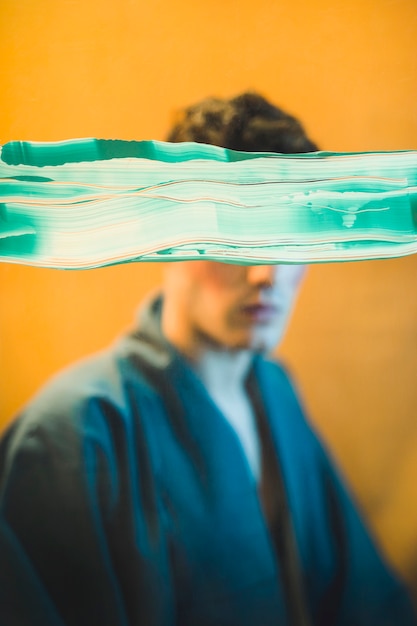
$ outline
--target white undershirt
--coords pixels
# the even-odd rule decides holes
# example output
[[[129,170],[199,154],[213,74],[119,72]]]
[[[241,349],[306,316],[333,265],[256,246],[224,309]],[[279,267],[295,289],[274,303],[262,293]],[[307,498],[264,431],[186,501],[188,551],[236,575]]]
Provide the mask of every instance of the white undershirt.
[[[261,451],[254,410],[247,396],[243,391],[239,393],[220,394],[216,389],[211,389],[206,386],[209,394],[225,418],[235,431],[241,444],[254,478],[257,483],[259,482],[261,469]]]
[[[248,462],[249,467],[256,483],[260,481],[261,469],[261,448],[257,428],[255,412],[249,399],[245,385],[245,381],[254,355],[249,351],[241,351],[236,353],[226,350],[220,351],[205,349],[194,364],[194,368],[204,385],[209,395],[235,432]]]

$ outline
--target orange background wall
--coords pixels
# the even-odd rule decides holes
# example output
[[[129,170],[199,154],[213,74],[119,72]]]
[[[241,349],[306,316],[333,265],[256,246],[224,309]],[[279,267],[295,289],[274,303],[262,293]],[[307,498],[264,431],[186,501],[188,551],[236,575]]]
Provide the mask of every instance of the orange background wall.
[[[257,89],[302,119],[311,135],[325,149],[345,151],[417,148],[417,6],[415,0],[248,0],[212,0],[205,2],[174,0],[2,0],[0,7],[0,144],[12,139],[48,141],[85,136],[136,139],[163,139],[176,109],[207,95],[231,96],[247,88]],[[342,466],[385,550],[417,591],[417,359],[417,256],[398,260],[314,267],[309,271],[295,316],[281,350],[297,379],[312,419]],[[0,270],[1,426],[5,426],[17,410],[54,371],[83,355],[104,346],[130,324],[142,296],[160,281],[162,266],[134,265],[82,272],[54,271],[2,264]]]

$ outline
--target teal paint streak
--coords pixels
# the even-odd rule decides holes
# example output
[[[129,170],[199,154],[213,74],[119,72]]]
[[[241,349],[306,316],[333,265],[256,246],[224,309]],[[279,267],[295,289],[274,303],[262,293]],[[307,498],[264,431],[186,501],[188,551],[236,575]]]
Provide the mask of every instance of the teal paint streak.
[[[248,264],[341,261],[400,256],[417,252],[417,151],[367,153],[316,153],[284,155],[236,152],[218,147],[192,143],[170,144],[162,142],[82,139],[52,143],[11,142],[2,147],[0,162],[0,260],[49,267],[80,269],[133,261],[192,259],[202,258]]]

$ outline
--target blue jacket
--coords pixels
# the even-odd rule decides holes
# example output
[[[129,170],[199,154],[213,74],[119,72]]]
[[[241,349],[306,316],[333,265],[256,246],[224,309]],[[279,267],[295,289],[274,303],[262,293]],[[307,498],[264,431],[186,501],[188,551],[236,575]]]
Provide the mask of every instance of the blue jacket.
[[[5,434],[0,449],[0,626],[299,626],[408,626],[416,623],[406,591],[382,558],[323,447],[305,419],[287,375],[281,367],[258,356],[254,360],[251,376],[262,406],[277,468],[280,513],[275,526],[267,525],[256,487],[238,438],[188,364],[162,337],[159,326],[160,300],[150,305],[138,330],[107,351],[61,374],[44,389]],[[297,606],[303,603],[306,619],[297,617]]]

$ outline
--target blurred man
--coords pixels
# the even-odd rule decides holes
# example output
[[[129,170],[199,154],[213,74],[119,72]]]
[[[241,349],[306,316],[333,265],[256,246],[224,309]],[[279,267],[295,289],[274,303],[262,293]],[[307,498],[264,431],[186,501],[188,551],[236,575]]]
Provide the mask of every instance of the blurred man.
[[[304,271],[302,266],[241,266],[203,261],[169,264],[161,293],[144,305],[137,328],[114,347],[58,376],[24,411],[5,436],[0,452],[1,485],[0,558],[0,624],[10,625],[123,626],[407,626],[415,623],[406,591],[382,559],[320,441],[307,423],[285,370],[266,357],[283,335]],[[188,109],[171,133],[168,140],[206,142],[237,150],[293,153],[317,150],[297,121],[256,94],[244,94],[230,100],[208,99]]]

